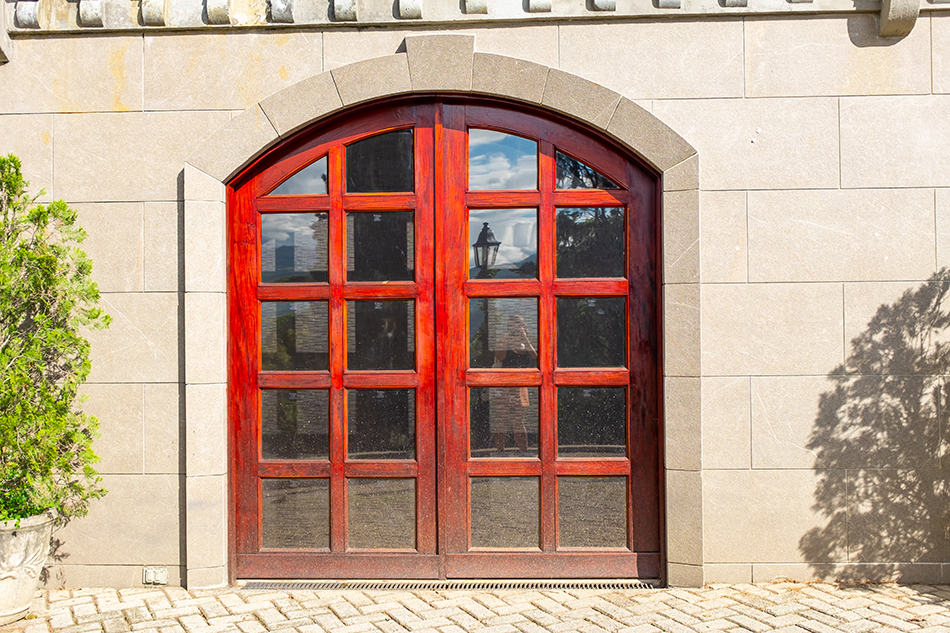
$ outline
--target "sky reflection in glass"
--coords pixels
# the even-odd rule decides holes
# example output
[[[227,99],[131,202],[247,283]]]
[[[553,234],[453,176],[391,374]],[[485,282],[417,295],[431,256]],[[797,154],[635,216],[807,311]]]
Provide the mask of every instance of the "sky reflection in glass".
[[[537,142],[520,137],[491,130],[469,129],[469,189],[474,190],[504,190],[537,189]]]

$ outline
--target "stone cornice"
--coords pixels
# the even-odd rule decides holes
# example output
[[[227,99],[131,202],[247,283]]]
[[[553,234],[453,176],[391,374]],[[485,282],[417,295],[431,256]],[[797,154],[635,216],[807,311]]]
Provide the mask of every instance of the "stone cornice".
[[[950,0],[465,0],[461,3],[438,0],[312,0],[119,0],[8,0],[0,6],[5,14],[7,31],[16,38],[30,34],[100,32],[141,32],[161,30],[242,29],[305,27],[403,26],[436,28],[447,25],[462,25],[538,23],[588,20],[617,21],[641,18],[712,17],[763,15],[836,14],[872,12],[881,14],[881,35],[900,38],[910,32],[920,11],[950,11]]]

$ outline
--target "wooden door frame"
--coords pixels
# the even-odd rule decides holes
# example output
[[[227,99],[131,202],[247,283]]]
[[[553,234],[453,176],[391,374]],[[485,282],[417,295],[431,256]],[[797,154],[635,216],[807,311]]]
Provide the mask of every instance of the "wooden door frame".
[[[242,333],[229,339],[229,406],[233,511],[231,534],[232,565],[255,577],[300,577],[317,567],[336,577],[370,577],[382,564],[391,578],[438,577],[435,528],[436,514],[435,392],[432,269],[417,263],[433,260],[431,182],[432,128],[416,124],[432,117],[432,106],[402,102],[394,107],[361,110],[333,128],[321,127],[305,131],[269,155],[270,164],[247,174],[241,186],[230,189],[229,238],[229,319],[231,332]],[[262,492],[238,484],[259,477],[312,477],[329,479],[331,506],[328,550],[294,551],[292,561],[288,552],[264,551],[261,540]],[[416,396],[416,457],[411,463],[399,461],[364,463],[347,460],[343,427],[346,391],[355,388],[412,388]],[[328,388],[330,403],[329,428],[330,450],[329,459],[262,463],[258,456],[259,389]],[[413,299],[415,306],[415,371],[347,372],[343,346],[332,342],[345,340],[346,302],[361,299]],[[317,284],[257,284],[260,263],[258,214],[285,211],[327,211],[329,231],[329,282]],[[371,478],[414,478],[416,494],[416,553],[374,550],[350,551],[347,540],[348,478],[361,476]],[[260,371],[259,331],[260,327],[259,302],[263,300],[328,300],[330,358],[327,372]],[[379,212],[425,210],[413,213],[415,277],[412,282],[347,282],[344,226],[347,212],[379,208]],[[344,146],[382,131],[407,128],[415,129],[415,185],[413,194],[345,194]],[[287,198],[266,196],[277,184],[322,155],[328,158],[328,194]],[[242,421],[255,420],[253,429],[241,428]]]
[[[653,380],[652,388],[640,391],[653,394],[652,405],[646,405],[657,413],[644,432],[650,437],[651,451],[643,452],[643,444],[635,444],[633,436],[633,416],[629,417],[627,442],[631,451],[640,448],[639,456],[650,465],[639,468],[639,477],[634,478],[632,473],[627,493],[629,539],[638,539],[655,553],[643,558],[643,553],[624,554],[620,552],[591,551],[570,553],[563,552],[555,553],[554,515],[547,516],[556,505],[556,498],[545,495],[542,503],[548,510],[542,518],[542,548],[546,553],[519,555],[526,563],[512,567],[509,553],[450,553],[454,551],[465,552],[451,532],[446,531],[445,519],[437,521],[441,546],[436,548],[435,526],[423,520],[430,512],[434,519],[436,513],[434,487],[427,484],[436,471],[435,461],[443,465],[438,471],[441,515],[468,516],[468,505],[463,509],[448,505],[464,497],[460,491],[451,492],[452,475],[467,480],[467,476],[455,472],[468,460],[456,454],[460,448],[459,435],[453,441],[437,440],[435,427],[427,436],[427,425],[418,426],[417,459],[424,460],[433,473],[423,469],[423,461],[419,462],[417,473],[417,555],[373,552],[357,553],[346,551],[344,520],[345,510],[338,510],[331,513],[330,536],[330,552],[294,552],[292,562],[290,553],[240,553],[259,550],[247,538],[259,533],[260,509],[260,490],[251,499],[249,489],[238,487],[238,472],[245,481],[266,474],[273,476],[300,476],[305,473],[291,463],[276,471],[273,464],[258,473],[255,469],[256,458],[252,459],[247,452],[258,448],[244,445],[257,435],[241,427],[241,421],[259,418],[251,409],[259,410],[256,395],[259,387],[293,384],[297,387],[330,387],[331,412],[330,437],[342,437],[342,393],[345,377],[342,373],[343,362],[341,346],[332,344],[332,340],[343,340],[344,332],[342,322],[344,291],[349,299],[357,298],[353,290],[345,291],[342,283],[345,264],[341,226],[344,218],[342,184],[342,148],[345,143],[400,125],[400,121],[418,121],[425,103],[433,103],[429,116],[437,116],[434,127],[436,139],[424,132],[416,131],[416,197],[426,206],[426,197],[433,194],[426,170],[431,169],[428,157],[433,156],[436,165],[449,164],[454,168],[437,173],[434,208],[465,208],[465,198],[449,200],[446,195],[457,196],[464,193],[466,185],[449,181],[464,173],[465,158],[441,135],[457,130],[461,120],[445,127],[439,118],[445,113],[462,113],[464,108],[481,114],[483,125],[491,125],[493,116],[510,122],[507,127],[538,138],[552,130],[565,130],[557,133],[561,138],[570,128],[548,116],[541,117],[494,102],[448,97],[440,100],[412,98],[395,100],[347,113],[342,121],[325,123],[303,131],[274,149],[234,181],[229,189],[229,287],[229,307],[231,336],[229,340],[229,413],[231,438],[242,438],[231,449],[231,494],[233,503],[229,547],[234,574],[240,567],[243,575],[262,577],[273,575],[283,577],[309,575],[308,571],[318,566],[327,576],[344,577],[364,577],[376,575],[381,560],[385,561],[386,575],[390,577],[434,577],[433,569],[440,576],[494,575],[495,566],[492,561],[505,559],[509,562],[499,570],[499,575],[514,576],[529,576],[533,574],[565,576],[631,576],[656,578],[661,575],[661,555],[659,532],[661,509],[659,503],[660,456],[659,425],[660,398],[659,377],[663,375],[659,349],[660,302],[658,294],[652,294],[653,312],[645,316],[653,325],[651,364],[655,374],[646,376],[635,360],[638,350],[631,348],[628,353],[629,369],[625,370],[625,385],[630,383],[636,370],[649,383]],[[259,257],[256,247],[245,247],[257,243],[259,232],[256,220],[249,222],[246,218],[257,217],[258,211],[277,210],[281,205],[267,205],[271,200],[259,198],[262,192],[267,192],[283,178],[324,153],[329,157],[331,184],[325,201],[314,197],[296,200],[294,209],[327,209],[330,214],[330,290],[326,297],[303,286],[261,287],[248,274],[253,271],[255,280]],[[256,366],[250,355],[260,358],[260,350],[244,348],[249,335],[258,340],[259,320],[256,310],[246,311],[262,299],[290,299],[294,298],[324,298],[329,300],[331,354],[330,373],[327,379],[302,376],[290,377],[291,383],[264,375],[259,377],[248,374],[249,367]],[[653,262],[643,278],[634,280],[633,275],[644,273],[639,266],[632,266],[629,275],[630,293],[636,287],[648,286],[650,293],[656,293],[658,272],[656,263],[658,239],[657,179],[649,177],[646,169],[616,149],[611,150],[588,132],[570,132],[566,138],[575,144],[575,154],[586,152],[597,160],[603,161],[610,156],[618,156],[628,167],[618,181],[637,185],[638,204],[652,211],[650,221],[646,222],[648,243],[644,244],[637,238],[637,248],[647,250],[647,259]],[[418,301],[422,294],[413,295],[422,307],[416,312],[417,333],[421,324],[424,336],[416,338],[423,343],[417,346],[417,376],[427,373],[426,382],[434,381],[434,365],[467,349],[466,344],[452,344],[437,356],[426,346],[435,342],[430,333],[423,330],[433,306],[439,315],[440,338],[448,334],[444,327],[458,329],[458,318],[447,315],[445,309],[450,305],[459,306],[464,299],[463,295],[456,301],[440,299],[431,307],[433,279],[418,273],[419,263],[432,259],[432,243],[425,239],[416,239],[417,277],[420,281],[419,293],[430,292],[428,301]],[[342,441],[331,442],[330,462],[325,468],[309,469],[306,474],[313,476],[330,475],[331,498],[344,507],[346,503]],[[430,399],[435,398],[434,385],[420,382],[416,386],[420,395],[417,402],[420,414],[425,411],[435,415]],[[551,236],[542,239],[546,245],[539,244],[539,255],[545,259],[541,267],[551,268],[553,264],[553,249],[553,225],[549,225]],[[538,155],[541,162],[540,177],[553,179],[553,145]],[[442,401],[443,392],[438,391],[439,408],[448,420],[467,419],[467,411],[462,415],[452,413],[460,404]],[[634,519],[644,507],[652,536],[644,542],[643,532],[634,531]],[[551,305],[546,308],[549,322],[542,322],[542,328],[554,331],[552,287],[548,287],[545,295]],[[585,281],[558,281],[568,293],[585,291]],[[372,205],[372,196],[350,194],[351,204]],[[554,471],[545,471],[544,480],[543,490],[554,491]],[[553,210],[550,185],[541,188],[542,196],[548,196],[547,203],[539,199],[542,209],[546,203]],[[434,241],[455,249],[455,241],[436,234]],[[549,409],[553,405],[554,382],[545,397]],[[627,308],[628,320],[633,325],[634,305],[630,299]],[[462,251],[454,254],[467,260],[468,243],[458,246]],[[549,365],[553,362],[552,351],[542,353]],[[455,359],[454,366],[467,366],[467,359]],[[448,148],[458,154],[448,157],[440,155]],[[575,372],[572,381],[581,380],[585,372]],[[645,496],[646,500],[635,504],[631,499]],[[632,452],[629,457],[630,468],[635,466]],[[242,385],[257,385],[246,392]],[[635,243],[629,240],[628,249],[632,252]],[[578,139],[588,139],[584,149]],[[632,229],[627,229],[628,240],[632,239]],[[418,229],[421,219],[417,212],[416,223]],[[580,204],[584,196],[574,194]],[[490,565],[477,564],[478,560],[487,561]],[[575,467],[570,474],[582,474]],[[561,474],[568,474],[562,467],[557,471]],[[250,512],[252,506],[257,507],[257,512]],[[628,409],[634,408],[628,398]],[[435,459],[435,446],[440,457]],[[434,288],[436,295],[444,291]],[[553,409],[545,413],[553,417]],[[652,486],[643,482],[652,479]],[[630,540],[630,547],[634,547],[635,540]],[[380,474],[379,467],[372,471]],[[554,460],[553,453],[547,459]],[[358,197],[363,201],[352,201]]]

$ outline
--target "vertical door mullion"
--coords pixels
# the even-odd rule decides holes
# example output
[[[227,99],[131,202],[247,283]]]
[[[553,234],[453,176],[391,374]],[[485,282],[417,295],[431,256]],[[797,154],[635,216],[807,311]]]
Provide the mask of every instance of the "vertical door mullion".
[[[343,206],[343,145],[337,145],[330,149],[328,169],[328,189],[331,201],[329,216],[329,275],[330,291],[329,310],[330,332],[330,352],[329,367],[331,380],[329,440],[331,469],[330,484],[330,548],[332,552],[344,552],[346,547],[347,500],[344,473],[345,449],[345,393],[343,389],[343,375],[346,349],[346,307],[343,297],[343,290],[345,279],[345,216]]]
[[[465,148],[464,106],[441,105],[436,109],[435,160],[436,169],[435,210],[436,243],[440,246],[439,261],[435,267],[437,339],[441,345],[437,360],[438,375],[442,381],[438,394],[440,485],[439,533],[442,552],[465,552],[468,547],[468,538],[467,423],[468,415],[465,376],[467,365],[467,308],[464,290],[468,259],[467,228],[464,198],[468,175]]]
[[[660,524],[659,479],[662,475],[659,466],[660,445],[659,433],[662,379],[660,322],[655,289],[659,287],[658,235],[657,184],[628,163],[627,170],[631,198],[627,208],[628,298],[628,362],[631,378],[628,402],[628,440],[631,469],[628,502],[631,506],[628,539],[633,551],[660,551]]]
[[[260,409],[257,376],[260,369],[260,304],[256,297],[260,260],[258,251],[259,231],[259,216],[253,203],[258,193],[254,182],[236,191],[229,190],[230,219],[228,228],[229,250],[228,300],[229,304],[228,368],[229,380],[228,416],[231,422],[230,441],[234,443],[232,469],[241,485],[231,487],[231,505],[234,534],[231,556],[241,553],[256,552],[260,546],[261,488],[258,474]]]
[[[555,163],[554,146],[549,142],[541,141],[539,150],[539,187],[541,198],[538,229],[538,272],[541,285],[539,331],[539,363],[542,379],[539,401],[539,441],[542,466],[540,508],[541,549],[546,552],[555,551],[557,541],[557,482],[555,472],[557,425],[556,393],[553,378],[556,361],[555,356],[556,323],[555,300],[553,293],[553,283],[555,275],[555,214],[553,206],[553,192],[555,177]]]
[[[416,365],[417,379],[416,400],[416,458],[418,465],[416,485],[416,508],[417,550],[422,553],[435,553],[437,548],[436,529],[436,424],[435,397],[436,387],[435,364],[435,326],[433,272],[435,261],[435,249],[433,237],[434,212],[433,203],[433,108],[420,108],[415,130],[414,161],[416,204],[413,216],[415,229],[414,244],[414,264],[416,283]]]

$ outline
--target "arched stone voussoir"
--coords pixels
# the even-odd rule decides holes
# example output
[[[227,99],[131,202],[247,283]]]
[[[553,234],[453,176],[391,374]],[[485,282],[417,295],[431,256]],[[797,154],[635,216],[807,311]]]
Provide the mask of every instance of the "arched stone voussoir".
[[[385,97],[412,92],[407,53],[400,53],[392,55],[374,58],[346,65],[330,71],[344,107]]]
[[[430,94],[449,93],[486,95],[530,103],[581,122],[612,137],[662,173],[671,170],[669,188],[675,190],[694,188],[698,175],[696,160],[683,164],[697,153],[688,143],[651,113],[614,91],[576,75],[525,60],[494,54],[474,52],[474,36],[453,34],[407,36],[405,43],[406,52],[356,62],[311,77],[271,95],[233,119],[222,129],[209,138],[189,162],[201,170],[225,182],[280,139],[349,106],[406,94]]]
[[[627,98],[621,98],[606,127],[606,132],[642,158],[662,173],[682,163],[698,152],[673,130],[648,111]]]
[[[280,91],[261,101],[260,106],[281,137],[287,136],[317,120],[343,108],[343,104],[331,73],[328,71],[301,81]]]
[[[206,139],[187,163],[223,182],[227,182],[237,171],[279,140],[280,136],[262,109],[260,104],[255,104],[229,121],[225,126]]]
[[[605,129],[622,96],[614,91],[601,85],[570,73],[553,68],[549,70],[541,103],[544,107],[579,120],[597,129]]]
[[[494,54],[475,52],[474,57],[472,80],[472,88],[473,92],[490,96],[508,98],[537,105],[541,103],[549,71],[549,67],[526,60]]]

